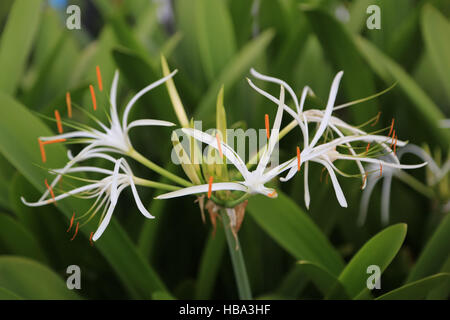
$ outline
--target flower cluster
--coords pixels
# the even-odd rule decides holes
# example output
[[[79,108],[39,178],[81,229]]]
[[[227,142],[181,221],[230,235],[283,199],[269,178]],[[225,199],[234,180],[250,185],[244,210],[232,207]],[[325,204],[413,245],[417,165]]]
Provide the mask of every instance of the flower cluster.
[[[384,174],[388,180],[396,170],[420,168],[428,162],[412,165],[400,164],[397,148],[406,146],[406,142],[398,140],[393,120],[390,127],[376,133],[369,133],[336,117],[333,112],[353,104],[335,105],[339,87],[343,72],[339,72],[332,82],[327,102],[323,110],[304,108],[307,97],[315,95],[309,87],[305,87],[299,100],[292,88],[284,81],[261,74],[252,69],[251,73],[256,79],[278,85],[281,91],[278,98],[257,86],[248,78],[249,85],[276,106],[277,110],[271,130],[267,114],[265,119],[268,142],[256,155],[258,161],[255,167],[245,162],[220,134],[212,135],[194,128],[188,121],[172,79],[176,71],[171,73],[163,59],[164,77],[139,91],[124,108],[122,120],[119,119],[116,102],[119,74],[115,74],[110,91],[109,126],[96,119],[99,129],[67,123],[78,130],[63,134],[59,113],[57,118],[59,135],[39,138],[43,161],[46,160],[44,146],[49,143],[71,140],[86,145],[74,157],[69,151],[69,160],[63,168],[49,171],[57,175],[50,185],[46,182],[47,190],[37,202],[21,201],[30,206],[41,206],[75,195],[94,200],[94,204],[85,214],[76,217],[76,233],[79,226],[79,219],[85,219],[87,223],[102,209],[97,230],[91,233],[91,239],[95,241],[103,234],[111,218],[120,194],[125,188],[130,187],[139,210],[146,218],[154,218],[145,208],[138,195],[136,185],[171,191],[160,195],[156,199],[166,199],[189,195],[198,195],[202,208],[205,193],[210,201],[206,206],[211,212],[220,207],[226,208],[235,233],[240,226],[248,197],[254,194],[261,194],[271,198],[277,198],[277,190],[266,185],[276,178],[283,182],[290,180],[304,168],[304,198],[307,209],[310,205],[309,178],[309,163],[318,163],[328,172],[339,204],[347,208],[347,200],[337,178],[338,174],[348,176],[338,168],[336,162],[343,161],[353,161],[357,166],[362,183],[362,189],[372,190],[375,182],[367,176],[375,174],[380,177]],[[192,142],[194,149],[199,147],[195,140],[212,148],[220,158],[225,158],[235,169],[232,174],[224,174],[229,171],[227,165],[217,164],[212,173],[192,163],[182,166],[190,182],[167,171],[141,155],[133,147],[128,134],[130,129],[139,126],[174,126],[170,122],[151,119],[141,119],[128,123],[128,117],[131,109],[141,96],[165,82],[178,118],[183,127],[182,131]],[[270,167],[269,162],[279,140],[295,127],[298,127],[298,144],[294,149],[298,152],[278,166]],[[136,177],[123,156],[132,158],[171,180],[177,185],[168,185]],[[72,174],[81,174],[77,179],[87,183],[55,196],[55,187],[64,175],[72,178]],[[101,159],[113,165],[113,169],[93,166],[76,166],[91,159]],[[224,109],[218,109],[218,114],[223,113],[222,117],[218,117],[218,130],[223,132],[226,125]],[[287,126],[281,129],[283,117],[287,114],[293,121]],[[103,178],[94,180],[83,177],[91,173],[101,174]],[[286,92],[296,108],[289,107],[286,102]],[[96,109],[95,93],[91,85],[93,103]],[[388,135],[380,135],[384,130],[389,131]],[[364,194],[362,203],[369,197]],[[118,160],[112,154],[121,155]],[[72,216],[70,228],[75,220]],[[378,121],[379,115],[371,120]]]

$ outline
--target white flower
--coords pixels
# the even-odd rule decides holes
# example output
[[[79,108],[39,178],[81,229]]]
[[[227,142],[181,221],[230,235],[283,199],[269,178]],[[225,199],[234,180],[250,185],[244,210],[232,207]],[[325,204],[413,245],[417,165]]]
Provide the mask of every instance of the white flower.
[[[233,164],[243,177],[243,181],[213,183],[194,186],[168,193],[158,196],[157,199],[165,199],[183,196],[191,194],[195,194],[223,190],[235,190],[253,194],[259,193],[271,197],[276,197],[277,193],[274,189],[266,187],[265,184],[274,178],[275,176],[284,171],[282,167],[279,167],[279,170],[266,170],[272,153],[277,142],[282,119],[284,99],[284,88],[281,86],[280,97],[280,103],[269,139],[259,161],[255,170],[249,171],[244,162],[236,152],[227,144],[221,141],[219,147],[218,138],[198,130],[186,128],[182,129],[185,133],[189,135],[203,143],[207,144],[220,152]]]
[[[360,210],[358,220],[358,224],[361,225],[365,222],[367,214],[370,198],[374,188],[379,181],[383,180],[381,199],[381,221],[383,225],[387,225],[389,221],[389,212],[391,189],[392,178],[397,177],[401,179],[404,174],[399,168],[388,167],[382,170],[382,174],[373,175],[369,177],[367,187],[363,192],[360,205]],[[427,162],[433,178],[430,182],[432,186],[437,183],[447,174],[449,163],[447,162],[442,169],[438,167],[434,160],[421,148],[413,144],[409,144],[402,148],[398,152],[398,158],[400,159],[405,154],[409,153],[414,155]],[[368,167],[368,171],[378,171],[379,167],[373,164]]]
[[[87,148],[88,150],[99,147],[106,148],[105,151],[128,155],[133,149],[128,133],[131,128],[142,126],[173,126],[174,124],[166,121],[150,119],[141,119],[128,123],[128,116],[132,108],[140,97],[149,91],[160,85],[175,75],[176,70],[169,75],[159,80],[152,83],[140,91],[129,101],[124,110],[121,122],[118,115],[116,100],[119,74],[116,70],[111,88],[110,95],[110,128],[96,119],[96,123],[103,129],[103,131],[87,127],[80,130],[49,137],[41,137],[40,140],[44,142],[65,139],[80,139],[79,143],[88,144]]]
[[[145,208],[141,201],[137,192],[136,185],[141,179],[134,176],[127,162],[122,158],[116,160],[110,156],[99,152],[83,153],[78,160],[82,161],[94,158],[102,158],[114,163],[114,169],[110,170],[93,166],[73,167],[67,166],[62,169],[52,170],[57,176],[52,183],[37,202],[28,202],[22,197],[21,199],[24,204],[31,207],[43,206],[61,200],[70,196],[81,196],[87,199],[95,199],[94,203],[88,212],[77,219],[79,219],[88,215],[87,222],[93,218],[101,208],[103,208],[98,229],[92,236],[92,240],[95,241],[102,235],[109,223],[121,192],[130,186],[138,209],[147,218],[152,219],[154,218]],[[55,195],[54,190],[56,183],[60,180],[61,176],[73,173],[91,173],[93,172],[102,174],[106,176],[98,180],[87,180],[89,183],[85,185],[57,195]]]
[[[427,164],[411,165],[401,165],[398,159],[394,154],[389,144],[403,146],[405,142],[397,141],[398,138],[368,134],[360,129],[352,126],[332,115],[333,111],[352,104],[338,106],[334,105],[340,82],[343,75],[342,71],[337,74],[332,83],[325,111],[315,109],[303,111],[304,104],[307,94],[312,92],[308,86],[304,88],[301,96],[300,103],[292,88],[285,82],[279,79],[263,75],[252,69],[251,72],[256,78],[278,84],[285,88],[291,96],[297,109],[297,113],[289,107],[265,91],[259,88],[248,79],[249,84],[258,92],[270,100],[280,105],[296,120],[302,132],[304,147],[298,160],[294,158],[280,165],[283,169],[290,168],[286,177],[279,180],[288,182],[298,171],[297,167],[305,163],[304,178],[304,195],[306,207],[309,208],[310,199],[308,177],[309,171],[307,162],[311,161],[323,165],[329,173],[338,200],[341,206],[347,207],[347,202],[337,179],[335,171],[340,172],[333,163],[336,160],[353,160],[357,165],[363,181],[362,189],[366,187],[367,174],[362,165],[363,162],[376,163],[380,166],[392,167],[404,169],[411,169],[420,167]],[[377,160],[363,155],[358,155],[351,144],[356,142],[378,143],[387,154],[389,162]],[[324,134],[328,127],[340,137],[329,142],[316,146]],[[310,143],[309,142],[308,122],[315,122],[319,125]],[[350,155],[342,154],[337,151],[337,147],[346,147]],[[343,130],[351,134],[345,137]]]

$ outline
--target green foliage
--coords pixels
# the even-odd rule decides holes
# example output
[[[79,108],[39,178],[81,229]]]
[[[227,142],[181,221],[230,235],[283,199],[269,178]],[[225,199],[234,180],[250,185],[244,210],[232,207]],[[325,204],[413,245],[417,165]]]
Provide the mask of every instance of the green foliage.
[[[217,217],[207,209],[204,225],[192,196],[167,201],[153,199],[161,190],[140,190],[144,204],[156,218],[149,221],[139,215],[130,192],[123,193],[107,231],[91,248],[89,234],[97,228],[98,217],[80,229],[78,237],[70,242],[72,232],[66,232],[72,213],[81,214],[90,208],[90,201],[71,197],[57,204],[38,208],[25,207],[19,197],[34,201],[46,190],[44,180],[52,178],[46,168],[61,168],[67,163],[67,149],[78,150],[73,145],[53,144],[45,146],[47,162],[42,164],[37,137],[53,135],[57,130],[54,121],[40,120],[35,111],[51,119],[57,109],[66,120],[66,92],[70,92],[74,107],[74,121],[85,123],[90,120],[74,105],[87,109],[92,104],[88,85],[97,83],[95,66],[101,67],[104,91],[97,96],[100,109],[95,115],[104,121],[114,70],[119,70],[118,110],[120,115],[131,95],[162,77],[161,53],[167,58],[169,69],[179,71],[173,80],[189,120],[202,120],[204,131],[216,125],[216,101],[219,128],[264,128],[264,113],[274,115],[274,108],[252,90],[245,81],[250,68],[287,81],[299,96],[304,85],[310,85],[317,95],[306,100],[305,108],[323,108],[333,76],[343,69],[342,89],[338,93],[337,104],[367,97],[398,83],[393,89],[377,98],[335,113],[358,125],[382,112],[375,130],[388,127],[395,116],[400,139],[428,145],[437,163],[442,166],[448,158],[450,131],[441,127],[441,121],[450,116],[450,55],[448,6],[440,0],[404,1],[380,1],[382,20],[380,31],[366,29],[367,8],[373,1],[337,1],[261,0],[257,9],[250,0],[173,0],[173,17],[162,23],[157,2],[135,0],[119,1],[94,0],[95,11],[85,0],[78,1],[82,11],[82,30],[66,30],[65,13],[40,0],[1,1],[0,12],[0,299],[231,299],[252,294],[254,298],[287,299],[447,299],[450,291],[450,224],[445,179],[438,185],[430,185],[424,194],[394,178],[391,190],[390,226],[380,226],[380,190],[376,186],[369,207],[366,226],[356,226],[361,196],[359,179],[338,177],[350,205],[346,210],[338,207],[331,184],[322,181],[320,169],[312,164],[309,170],[311,206],[308,212],[303,201],[303,171],[289,183],[272,182],[277,189],[278,199],[253,195],[249,200],[239,235],[240,251],[227,251],[226,245],[236,243],[227,216]],[[139,128],[131,133],[136,148],[163,168],[185,178],[182,169],[170,161],[170,129]],[[142,96],[129,117],[160,119],[178,123],[166,87],[163,85]],[[78,292],[67,290],[65,268],[72,264],[80,264],[86,285]],[[369,291],[366,287],[368,265],[380,266],[382,290]],[[298,142],[297,129],[280,142],[280,157],[291,155]],[[171,182],[131,160],[134,174],[163,183]],[[417,181],[424,181],[425,168],[411,173]],[[234,277],[233,268],[248,274],[249,281]],[[349,22],[335,14],[339,11],[349,13]],[[274,95],[278,86],[262,86]],[[95,22],[87,21],[88,14],[93,14]],[[212,234],[214,218],[217,229]],[[293,104],[287,94],[286,103]]]

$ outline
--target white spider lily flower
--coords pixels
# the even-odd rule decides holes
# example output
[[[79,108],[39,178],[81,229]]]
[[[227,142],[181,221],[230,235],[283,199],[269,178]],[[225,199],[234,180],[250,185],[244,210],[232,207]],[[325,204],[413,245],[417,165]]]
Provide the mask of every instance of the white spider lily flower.
[[[348,136],[337,138],[329,142],[317,146],[311,149],[307,149],[302,151],[299,159],[294,158],[280,165],[272,170],[284,171],[289,169],[288,175],[281,180],[286,181],[290,179],[296,174],[299,160],[300,164],[310,161],[315,162],[324,166],[327,170],[330,176],[338,201],[342,207],[347,207],[347,202],[336,176],[335,172],[341,173],[339,169],[334,165],[334,161],[339,160],[359,161],[363,163],[369,163],[376,164],[381,172],[384,168],[411,169],[415,169],[426,165],[426,162],[415,165],[405,165],[364,156],[341,154],[336,149],[344,146],[348,143],[355,142],[374,143],[396,143],[397,146],[402,147],[406,145],[406,142],[392,139],[394,138],[378,135],[359,135],[357,136]],[[305,191],[310,189],[305,181]],[[365,174],[365,179],[367,179],[367,174]]]
[[[110,92],[110,128],[98,120],[96,120],[97,124],[103,129],[103,131],[92,128],[88,128],[80,130],[49,137],[39,137],[42,142],[63,139],[80,139],[80,143],[87,144],[92,147],[104,147],[109,148],[108,152],[113,152],[125,155],[129,154],[133,149],[128,133],[131,128],[142,126],[174,126],[172,122],[152,119],[142,119],[133,121],[128,124],[128,117],[132,108],[141,96],[165,82],[176,74],[177,69],[170,74],[156,81],[141,90],[129,101],[124,110],[121,122],[119,119],[116,100],[117,96],[117,89],[119,77],[119,71],[115,72]]]
[[[369,202],[374,188],[379,181],[383,180],[381,195],[381,222],[383,225],[387,225],[389,221],[389,212],[392,178],[394,177],[401,178],[404,173],[399,168],[393,167],[388,167],[382,170],[382,174],[369,176],[367,187],[363,192],[361,200],[358,221],[358,225],[363,225],[365,222],[368,210]],[[438,183],[447,173],[448,169],[445,164],[442,169],[438,167],[436,163],[431,156],[426,153],[423,149],[416,145],[409,144],[402,148],[398,152],[398,157],[400,160],[402,156],[409,153],[414,155],[427,162],[433,178],[431,185]],[[367,171],[378,171],[380,167],[374,164],[370,164]],[[390,158],[385,160],[390,161]]]
[[[91,237],[93,241],[98,240],[105,230],[110,221],[120,195],[125,188],[130,187],[138,209],[146,218],[152,219],[154,218],[146,209],[142,203],[137,191],[136,184],[143,180],[134,176],[128,163],[122,158],[116,160],[108,155],[101,153],[95,153],[93,152],[83,157],[83,160],[94,158],[102,158],[114,163],[114,169],[110,170],[102,168],[90,166],[76,167],[66,167],[62,169],[53,170],[57,175],[52,184],[37,202],[28,202],[22,196],[21,199],[25,205],[32,207],[42,206],[62,200],[70,196],[80,196],[87,199],[95,199],[94,203],[90,209],[78,219],[88,215],[86,223],[94,217],[101,208],[103,208],[98,228]],[[89,183],[85,185],[60,194],[56,196],[53,191],[54,184],[59,181],[61,175],[75,173],[85,173],[87,172],[91,173],[93,172],[105,175],[102,179],[96,180],[87,180]]]
[[[308,182],[309,168],[308,161],[305,161],[306,154],[310,153],[322,136],[328,127],[341,138],[345,137],[343,131],[348,132],[352,135],[357,136],[367,136],[367,133],[360,129],[350,125],[338,118],[332,115],[333,111],[352,104],[338,106],[334,106],[339,86],[340,81],[343,75],[342,71],[337,74],[332,83],[327,104],[325,110],[320,110],[314,109],[303,111],[307,94],[315,95],[307,85],[303,90],[300,101],[295,94],[294,90],[284,81],[276,78],[260,74],[251,68],[251,74],[258,79],[278,84],[286,88],[294,102],[297,113],[288,106],[284,104],[284,110],[290,114],[298,124],[302,132],[304,140],[304,148],[301,154],[301,162],[305,164],[304,173],[304,186],[305,190],[304,197],[306,207],[309,208],[310,200],[309,186]],[[362,186],[363,190],[366,186],[366,173],[362,164],[362,160],[358,157],[356,152],[348,140],[343,143],[348,149],[360,172],[363,185]],[[281,102],[270,94],[256,86],[250,79],[248,81],[251,87],[277,105]],[[379,143],[394,163],[401,164],[393,153],[390,147],[383,141],[379,141]],[[319,123],[318,129],[309,143],[308,123]],[[292,178],[298,170],[295,167],[295,161],[292,161],[291,170],[286,178],[281,178],[281,181],[286,181]],[[336,191],[341,195],[341,191],[336,182],[335,176],[330,173],[332,180],[335,185]],[[320,157],[324,158],[319,163],[324,164],[324,161],[327,163],[326,169],[330,163],[325,155]],[[339,197],[341,205],[345,206],[347,205],[344,197]]]
[[[284,99],[284,88],[281,86],[280,97],[280,103],[269,139],[266,145],[255,170],[251,171],[248,170],[245,163],[235,151],[227,144],[222,141],[218,142],[218,138],[196,129],[182,128],[183,132],[203,143],[204,143],[219,151],[233,164],[243,177],[243,181],[229,182],[222,182],[199,185],[186,188],[158,196],[157,199],[165,199],[183,196],[191,194],[195,194],[223,190],[233,190],[242,191],[251,194],[255,194],[259,193],[272,198],[277,197],[277,192],[273,189],[264,185],[276,176],[273,170],[266,171],[272,153],[277,143],[282,119]],[[283,171],[280,167],[279,174]]]

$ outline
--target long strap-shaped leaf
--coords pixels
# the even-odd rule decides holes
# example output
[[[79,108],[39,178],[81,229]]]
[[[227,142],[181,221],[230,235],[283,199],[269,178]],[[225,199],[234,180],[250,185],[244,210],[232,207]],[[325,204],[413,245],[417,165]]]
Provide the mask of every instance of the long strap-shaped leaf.
[[[0,151],[32,185],[41,191],[45,190],[44,171],[34,165],[41,164],[38,142],[38,136],[52,135],[51,131],[37,118],[22,105],[10,97],[0,93],[0,147]],[[152,292],[165,290],[165,286],[154,271],[145,261],[124,231],[115,220],[112,220],[107,231],[95,245],[105,257],[117,274],[124,285],[130,292],[133,297],[140,298],[151,298]],[[62,145],[54,144],[46,147],[47,161],[46,165],[53,168],[62,166],[66,160],[66,150]],[[64,202],[58,204],[58,208],[64,213],[67,218],[71,218],[73,208],[83,213],[88,207],[88,202],[73,198],[69,198]],[[81,231],[88,237],[91,230],[82,227]]]

